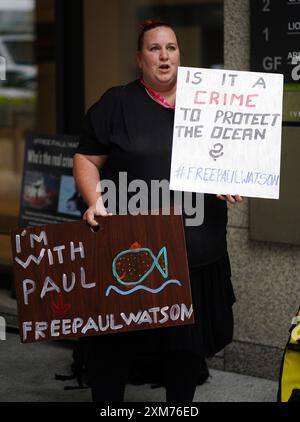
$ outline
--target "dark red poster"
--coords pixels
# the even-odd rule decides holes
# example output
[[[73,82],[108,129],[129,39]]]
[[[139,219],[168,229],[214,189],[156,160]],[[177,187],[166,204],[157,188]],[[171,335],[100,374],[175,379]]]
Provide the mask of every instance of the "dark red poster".
[[[140,215],[136,216],[126,216],[99,217],[99,230],[95,232],[83,221],[33,227],[15,230],[12,234],[14,269],[17,297],[20,332],[22,342],[78,337],[187,324],[193,323],[193,313],[183,227],[181,216]]]

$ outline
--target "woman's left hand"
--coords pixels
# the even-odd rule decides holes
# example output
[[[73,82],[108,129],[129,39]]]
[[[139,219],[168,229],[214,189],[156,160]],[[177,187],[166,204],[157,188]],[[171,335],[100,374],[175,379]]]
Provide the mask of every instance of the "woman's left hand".
[[[243,198],[239,195],[228,195],[230,194],[224,195],[219,195],[221,194],[215,196],[221,200],[226,201],[233,204],[238,202],[239,203],[243,201]]]

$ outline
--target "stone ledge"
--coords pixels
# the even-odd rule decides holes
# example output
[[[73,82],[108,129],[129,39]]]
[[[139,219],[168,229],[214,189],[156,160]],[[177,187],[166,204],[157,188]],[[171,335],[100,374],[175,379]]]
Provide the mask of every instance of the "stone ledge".
[[[279,377],[280,368],[284,350],[279,348],[248,343],[238,342],[234,341],[225,348],[224,367],[225,371],[234,372],[241,374],[278,381]]]
[[[217,356],[216,354],[216,356],[209,358],[206,359],[208,367],[211,369],[220,370],[224,371],[225,370],[224,365],[224,357],[222,356]]]

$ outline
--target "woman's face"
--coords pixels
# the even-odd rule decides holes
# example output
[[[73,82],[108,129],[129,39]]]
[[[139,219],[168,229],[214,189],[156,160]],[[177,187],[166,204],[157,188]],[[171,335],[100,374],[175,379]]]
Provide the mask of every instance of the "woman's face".
[[[137,56],[139,68],[141,69],[143,80],[154,89],[168,90],[176,85],[177,75],[177,70],[180,63],[180,53],[175,33],[171,28],[161,26],[147,31],[144,34],[142,49],[139,51]]]

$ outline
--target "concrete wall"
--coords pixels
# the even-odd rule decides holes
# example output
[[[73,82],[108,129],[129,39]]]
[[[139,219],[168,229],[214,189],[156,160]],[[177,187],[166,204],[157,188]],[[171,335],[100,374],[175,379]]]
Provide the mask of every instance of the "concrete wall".
[[[233,280],[237,301],[234,306],[235,324],[234,341],[221,353],[209,362],[212,366],[235,372],[277,380],[284,347],[288,338],[291,320],[300,305],[300,247],[285,245],[284,244],[249,241],[248,200],[244,200],[243,205],[229,206],[228,243],[232,266]],[[225,64],[226,69],[249,70],[250,62],[250,39],[249,0],[224,0]]]

